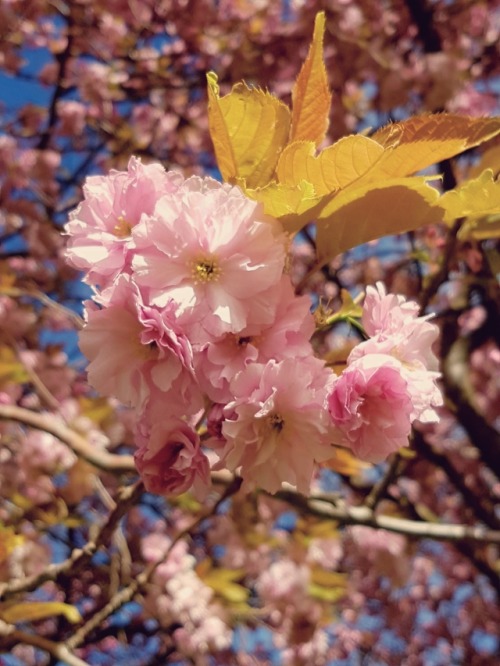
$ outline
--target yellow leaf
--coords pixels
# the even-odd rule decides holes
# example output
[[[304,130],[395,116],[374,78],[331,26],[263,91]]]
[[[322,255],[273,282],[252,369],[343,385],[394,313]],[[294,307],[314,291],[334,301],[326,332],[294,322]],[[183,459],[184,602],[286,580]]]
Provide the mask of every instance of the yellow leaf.
[[[361,135],[351,135],[341,139],[315,156],[315,145],[311,142],[297,142],[289,144],[285,149],[279,159],[276,171],[279,182],[289,185],[293,185],[303,180],[307,181],[313,185],[317,195],[328,194],[345,187],[357,179],[373,167],[384,153],[384,148],[374,140]]]
[[[22,602],[0,607],[0,618],[7,623],[31,622],[44,619],[58,615],[64,615],[69,622],[76,623],[81,620],[81,616],[77,608],[74,606],[60,602],[33,602]]]
[[[316,145],[320,144],[324,137],[328,128],[331,102],[331,95],[328,84],[328,79],[323,58],[323,41],[325,29],[325,12],[320,12],[316,15],[313,38],[307,57],[303,65],[292,90],[292,116],[291,141],[313,141]]]
[[[338,254],[358,245],[387,235],[396,234],[415,229],[423,225],[442,221],[443,210],[435,205],[439,197],[437,190],[429,186],[426,178],[410,178],[392,179],[364,187],[353,187],[341,192],[328,203],[320,213],[317,226],[317,250],[319,259],[324,263]]]
[[[90,398],[86,397],[79,397],[79,403],[82,414],[95,423],[102,425],[108,418],[114,414],[114,410],[109,401],[108,398],[98,397],[94,397]]]
[[[468,172],[468,178],[474,178],[480,176],[485,169],[491,169],[496,178],[500,173],[500,143],[485,150],[477,164],[470,168]]]
[[[327,461],[322,463],[322,467],[326,467],[344,476],[352,476],[358,474],[363,470],[372,466],[370,464],[360,460],[346,449],[338,447],[333,448],[334,456]]]
[[[234,581],[243,577],[245,572],[239,570],[220,568],[210,568],[208,571],[205,565],[201,569],[199,564],[196,569],[197,574],[206,585],[212,588],[214,592],[229,602],[234,603],[242,603],[246,601],[250,593],[248,589]]]
[[[12,552],[25,541],[25,537],[16,534],[14,528],[9,526],[5,527],[0,521],[0,565],[4,563]]]
[[[288,186],[273,181],[266,187],[259,189],[245,189],[246,194],[251,198],[263,203],[265,214],[280,220],[287,232],[294,233],[316,218],[316,208],[322,201],[322,197],[317,196],[312,185],[304,180],[295,185]]]
[[[18,359],[14,350],[7,346],[2,346],[0,349],[0,384],[6,382],[23,383],[29,381],[29,377],[25,368],[21,362]]]
[[[459,240],[466,240],[470,238],[473,238],[477,240],[496,239],[500,238],[500,215],[492,215],[483,218],[467,220],[462,226],[459,231],[458,236]],[[491,263],[492,256],[490,253],[489,258]],[[498,265],[497,260],[494,265]],[[498,257],[498,252],[495,251]]]
[[[326,570],[317,566],[311,568],[310,574],[312,583],[325,587],[346,587],[347,583],[347,575],[344,573],[335,572]]]
[[[463,184],[446,193],[441,197],[440,204],[445,210],[445,221],[452,225],[457,218],[464,217],[469,217],[476,218],[488,215],[500,214],[500,181],[494,180],[492,171],[488,168],[479,177],[467,181]]]
[[[443,113],[416,116],[402,122],[389,125],[375,132],[371,138],[386,148],[385,153],[373,168],[362,178],[362,182],[371,182],[385,178],[406,176],[417,172],[441,161],[452,157],[470,148],[478,145],[500,133],[500,118],[476,118]]]
[[[271,181],[279,156],[287,142],[290,123],[290,112],[287,106],[271,94],[255,88],[250,88],[243,82],[236,84],[228,94],[220,99],[216,73],[211,72],[207,75],[208,87],[208,115],[210,132],[219,168],[225,181],[232,182],[239,178],[243,178],[249,188],[263,187]]]
[[[324,601],[330,603],[334,603],[344,597],[346,593],[345,587],[337,588],[327,588],[311,583],[308,587],[308,592],[310,596],[320,601]]]

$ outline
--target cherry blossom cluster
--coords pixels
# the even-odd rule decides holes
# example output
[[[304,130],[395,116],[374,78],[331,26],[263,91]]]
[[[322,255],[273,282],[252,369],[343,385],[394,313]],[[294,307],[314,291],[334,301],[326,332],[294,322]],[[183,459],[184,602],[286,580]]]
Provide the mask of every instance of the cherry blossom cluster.
[[[131,157],[127,171],[87,178],[83,200],[67,223],[69,261],[84,272],[96,295],[86,305],[87,324],[81,334],[80,346],[89,361],[88,380],[100,393],[115,396],[136,411],[136,463],[147,489],[158,494],[177,494],[191,489],[201,498],[210,486],[210,468],[238,471],[249,488],[257,485],[275,493],[285,481],[307,493],[316,464],[333,457],[332,443],[348,446],[363,459],[377,461],[406,444],[413,420],[435,421],[434,407],[442,400],[435,383],[438,373],[428,370],[435,360],[429,347],[438,333],[436,327],[418,314],[418,307],[401,297],[386,295],[382,287],[369,288],[362,322],[370,338],[351,351],[345,371],[338,377],[314,355],[310,342],[315,326],[308,296],[296,296],[286,269],[289,240],[280,223],[264,214],[261,205],[247,198],[237,187],[196,176],[185,179],[177,172],[167,172],[158,164],[145,165]]]

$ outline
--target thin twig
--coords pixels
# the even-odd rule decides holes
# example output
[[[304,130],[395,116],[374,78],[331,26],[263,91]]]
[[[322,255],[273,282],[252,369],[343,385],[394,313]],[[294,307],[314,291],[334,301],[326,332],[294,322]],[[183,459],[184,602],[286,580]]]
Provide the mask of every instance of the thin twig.
[[[117,592],[104,607],[89,618],[87,622],[66,641],[66,646],[71,650],[81,645],[89,634],[102,624],[105,620],[122,606],[132,600],[136,594],[150,579],[160,564],[166,560],[177,543],[184,538],[192,534],[203,521],[215,514],[222,503],[240,489],[242,481],[241,477],[235,477],[215,503],[203,512],[189,525],[184,529],[179,531],[160,558],[146,567],[128,586]]]
[[[131,486],[125,486],[119,490],[115,507],[98,531],[96,537],[90,540],[81,548],[74,549],[69,557],[62,562],[48,565],[43,571],[28,578],[16,579],[9,582],[0,584],[0,599],[7,599],[17,594],[34,590],[47,581],[57,581],[62,575],[74,575],[87,564],[98,549],[108,543],[121,519],[129,509],[139,498],[144,489],[141,481]]]

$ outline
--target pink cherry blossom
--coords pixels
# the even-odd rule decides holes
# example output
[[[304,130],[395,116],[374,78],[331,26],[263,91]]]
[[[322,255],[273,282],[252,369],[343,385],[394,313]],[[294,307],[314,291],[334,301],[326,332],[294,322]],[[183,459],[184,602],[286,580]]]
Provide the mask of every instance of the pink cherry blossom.
[[[168,194],[160,198],[152,216],[145,216],[133,232],[138,251],[133,261],[134,275],[139,285],[150,289],[150,301],[159,307],[172,298],[179,306],[179,317],[194,342],[205,342],[208,336],[217,337],[227,332],[238,333],[251,323],[255,325],[270,324],[274,318],[274,309],[278,295],[272,290],[279,284],[285,262],[285,237],[278,223],[264,217],[261,206],[245,197],[238,188],[221,184],[210,178],[192,177],[184,182],[175,194]]]
[[[331,436],[325,405],[326,391],[334,376],[317,358],[309,358],[288,359],[278,362],[271,360],[265,365],[254,363],[238,374],[231,383],[230,387],[234,397],[224,410],[225,419],[221,429],[225,444],[223,450],[217,452],[221,459],[220,465],[233,470],[241,467],[240,474],[248,485],[255,485],[275,493],[283,482],[293,483],[302,492],[308,491],[315,464],[331,457]]]
[[[430,370],[437,370],[437,359],[431,348],[439,336],[439,328],[428,320],[433,315],[418,317],[419,307],[416,302],[408,301],[402,295],[387,294],[383,284],[378,281],[376,288],[368,286],[363,308],[362,323],[371,339],[357,346],[365,353],[390,353],[407,365],[418,367],[424,367]]]
[[[144,421],[138,424],[137,440],[139,447],[134,456],[137,467],[147,490],[160,495],[182,494],[192,487],[198,498],[204,498],[210,486],[210,480],[208,459],[200,448],[200,441],[197,432],[185,422],[175,416],[166,421],[154,423],[150,428]]]
[[[89,383],[104,394],[116,396],[123,402],[140,410],[148,409],[163,415],[172,414],[181,409],[183,413],[194,413],[201,407],[201,397],[194,374],[191,344],[178,325],[175,304],[171,301],[162,309],[144,305],[138,290],[127,275],[123,275],[117,281],[115,286],[105,292],[100,300],[106,305],[101,310],[93,303],[87,304],[87,324],[80,334],[80,348],[90,362],[88,368]]]
[[[379,354],[371,354],[361,357],[349,365],[336,380],[328,397],[328,409],[333,423],[338,430],[339,436],[338,442],[352,449],[359,458],[372,462],[380,462],[393,452],[408,444],[408,438],[411,427],[411,415],[413,407],[406,383],[401,373],[401,364],[390,356]]]
[[[229,402],[232,398],[230,387],[230,380],[251,362],[265,363],[272,359],[279,361],[285,358],[297,358],[311,356],[312,349],[309,341],[314,331],[314,319],[310,311],[310,300],[308,296],[296,296],[288,276],[283,276],[276,290],[278,301],[274,320],[269,326],[259,327],[251,324],[237,334],[229,333],[214,341],[206,342],[199,354],[195,354],[195,365],[201,386],[210,399],[216,402]]]
[[[436,383],[440,376],[437,358],[432,348],[439,335],[439,328],[429,321],[430,316],[418,317],[419,308],[416,303],[406,301],[403,296],[387,294],[382,283],[377,283],[376,289],[368,286],[364,306],[362,321],[366,331],[371,337],[354,348],[347,359],[349,365],[366,355],[377,354],[389,355],[400,362],[402,376],[407,384],[407,389],[412,401],[411,421],[418,420],[422,422],[437,422],[438,415],[435,409],[443,404],[442,394]]]
[[[166,192],[175,192],[182,179],[181,174],[174,172],[166,172],[160,164],[143,165],[140,159],[131,157],[126,172],[112,170],[107,176],[90,176],[84,186],[84,200],[70,215],[70,220],[66,226],[66,232],[70,236],[67,252],[68,261],[76,268],[86,271],[86,280],[103,288],[109,285],[117,274],[128,269],[133,242],[131,231],[143,215],[151,214],[159,197]]]

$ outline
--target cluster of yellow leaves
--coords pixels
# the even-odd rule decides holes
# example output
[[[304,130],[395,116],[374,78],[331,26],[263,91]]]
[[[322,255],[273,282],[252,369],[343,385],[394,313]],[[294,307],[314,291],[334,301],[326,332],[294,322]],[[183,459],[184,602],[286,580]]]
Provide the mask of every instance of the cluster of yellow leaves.
[[[309,223],[316,222],[318,260],[323,264],[337,254],[357,245],[386,235],[404,232],[454,216],[463,217],[474,193],[465,191],[454,201],[440,197],[440,192],[430,184],[431,179],[413,174],[480,144],[500,133],[500,118],[473,118],[449,114],[433,114],[418,116],[380,129],[371,136],[350,135],[320,150],[327,131],[331,98],[323,56],[325,14],[321,11],[316,17],[312,45],[292,90],[292,110],[268,92],[238,82],[226,96],[220,97],[216,73],[208,73],[209,126],[220,171],[225,181],[239,185],[248,196],[263,203],[265,213],[281,220],[286,230],[293,234]]]

